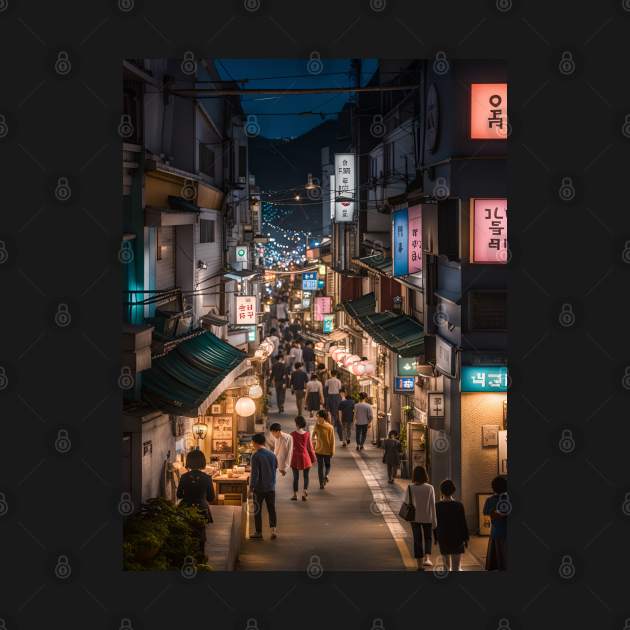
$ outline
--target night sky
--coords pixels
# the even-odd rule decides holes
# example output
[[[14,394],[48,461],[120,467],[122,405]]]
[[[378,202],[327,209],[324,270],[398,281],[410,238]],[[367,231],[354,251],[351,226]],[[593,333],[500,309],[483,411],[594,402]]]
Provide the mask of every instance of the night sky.
[[[307,67],[309,59],[216,59],[216,66],[223,80],[249,79],[249,82],[240,84],[244,88],[296,88],[341,87],[351,85],[350,73],[351,59],[323,59],[321,74],[309,74]],[[298,112],[311,111],[331,113],[326,119],[334,119],[336,113],[340,111],[348,100],[349,94],[323,94],[310,95],[257,95],[240,97],[245,114],[253,114],[257,115],[262,135],[269,138],[283,138],[299,136],[322,122],[322,118],[318,116],[294,115]],[[361,83],[365,86],[373,75],[377,67],[377,59],[363,59]]]

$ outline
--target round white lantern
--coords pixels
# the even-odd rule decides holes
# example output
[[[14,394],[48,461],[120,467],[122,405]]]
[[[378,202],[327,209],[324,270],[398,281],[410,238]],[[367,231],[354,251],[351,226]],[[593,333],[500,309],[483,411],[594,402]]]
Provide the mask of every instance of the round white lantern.
[[[366,365],[362,362],[358,362],[351,365],[350,370],[355,376],[363,376],[366,372]]]
[[[345,367],[348,367],[353,364],[361,361],[361,359],[358,355],[350,354],[342,358],[342,362]]]
[[[244,378],[245,385],[250,387],[257,384],[258,380],[256,376],[251,375],[247,376]]]
[[[256,410],[256,405],[254,401],[249,396],[245,396],[240,398],[236,401],[235,408],[236,413],[240,416],[244,417],[248,417],[254,414]]]
[[[261,397],[262,397],[263,393],[262,387],[258,384],[253,384],[255,385],[250,386],[248,392],[249,397],[253,399],[257,399]]]
[[[339,355],[347,353],[346,349],[342,347],[337,347],[333,348],[330,354],[332,359],[336,361],[340,360],[338,359]]]
[[[366,371],[365,369],[365,374],[367,375],[374,374],[375,372],[375,367],[373,363],[369,361],[365,361],[361,364],[365,365]]]

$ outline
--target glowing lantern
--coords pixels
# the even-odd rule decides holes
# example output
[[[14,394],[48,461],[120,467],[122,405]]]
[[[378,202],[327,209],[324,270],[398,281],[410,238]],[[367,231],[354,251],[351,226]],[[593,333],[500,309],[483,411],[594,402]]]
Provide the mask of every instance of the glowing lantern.
[[[348,353],[346,349],[342,347],[335,347],[331,352],[331,356],[334,361],[339,361],[342,354],[343,355],[348,354]]]
[[[242,417],[248,417],[254,414],[256,410],[256,405],[254,401],[249,397],[245,396],[238,399],[235,405],[235,410],[238,415]]]
[[[262,397],[263,393],[262,387],[258,384],[254,384],[249,388],[248,393],[249,397],[253,399],[257,399],[261,397]]]
[[[343,362],[344,367],[348,367],[353,364],[361,361],[361,359],[358,355],[350,354],[349,354],[342,359],[342,364]]]
[[[367,375],[374,374],[375,372],[375,367],[373,363],[368,361],[361,362],[365,365],[366,369],[365,374]]]
[[[350,370],[355,376],[363,376],[366,372],[367,367],[366,367],[365,363],[361,362],[358,362],[351,365]]]

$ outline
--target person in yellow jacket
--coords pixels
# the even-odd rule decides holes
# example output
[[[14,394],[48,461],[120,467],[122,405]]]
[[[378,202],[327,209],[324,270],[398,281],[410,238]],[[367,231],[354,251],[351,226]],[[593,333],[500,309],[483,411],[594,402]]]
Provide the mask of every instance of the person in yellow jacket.
[[[329,480],[329,475],[331,467],[331,459],[335,452],[335,439],[334,428],[329,419],[329,413],[322,409],[317,412],[317,421],[313,431],[313,435],[315,446],[315,450],[318,466],[318,473],[320,485],[320,489],[324,489]]]

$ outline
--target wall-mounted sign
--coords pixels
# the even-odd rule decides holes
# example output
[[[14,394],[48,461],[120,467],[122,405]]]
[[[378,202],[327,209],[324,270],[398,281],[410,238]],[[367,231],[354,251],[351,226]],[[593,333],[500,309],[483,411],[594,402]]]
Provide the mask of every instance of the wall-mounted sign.
[[[408,208],[408,274],[416,273],[422,270],[422,230],[421,205],[415,205]]]
[[[418,359],[414,358],[407,358],[399,356],[397,358],[397,376],[417,376],[419,373],[419,363]]]
[[[323,321],[325,314],[330,314],[332,311],[332,298],[328,296],[315,298],[314,307],[314,321]]]
[[[508,257],[508,243],[507,236],[508,232],[507,205],[507,199],[471,199],[473,217],[471,229],[472,242],[471,263],[498,264],[506,264]]]
[[[508,373],[507,366],[462,366],[461,371],[461,392],[507,392],[507,379]]]
[[[329,333],[333,332],[334,326],[334,314],[325,314],[323,317],[323,332],[325,333]]]
[[[395,376],[394,379],[394,391],[401,393],[410,393],[414,392],[415,382],[415,377],[405,377]]]
[[[257,337],[257,327],[255,326],[250,326],[248,329],[248,342],[255,342]]]
[[[428,392],[427,405],[427,422],[429,427],[434,430],[443,431],[445,428],[445,395],[441,392]]]
[[[316,271],[312,272],[306,272],[302,273],[302,290],[313,291],[317,290],[317,286],[318,282],[317,280],[318,276]]]
[[[248,246],[244,245],[237,245],[235,250],[236,262],[248,262]]]
[[[330,195],[330,216],[331,222],[335,217],[335,195],[336,191],[335,184],[335,174],[331,174],[329,179]]]
[[[507,138],[508,130],[507,107],[507,83],[473,83],[471,87],[471,100],[470,104],[471,118],[470,133],[471,139],[498,140],[503,140]]]
[[[239,325],[256,325],[257,304],[257,300],[256,296],[236,296],[236,319],[235,323]]]
[[[426,113],[425,119],[426,121],[426,138],[427,148],[433,153],[437,148],[437,144],[439,129],[439,103],[437,91],[435,84],[430,85],[427,96]]]
[[[320,289],[324,289],[325,287],[325,280],[323,279],[318,279],[317,284],[317,288]]]
[[[408,275],[409,271],[408,260],[409,257],[408,252],[409,245],[408,230],[408,209],[406,208],[392,213],[392,245],[393,267],[393,273],[394,277],[398,277]]]
[[[352,222],[354,218],[355,192],[355,162],[356,158],[355,154],[347,153],[335,154],[335,214],[334,218],[336,222]]]
[[[454,377],[455,373],[455,354],[454,347],[437,334],[436,337],[436,368],[444,374],[450,377]]]

